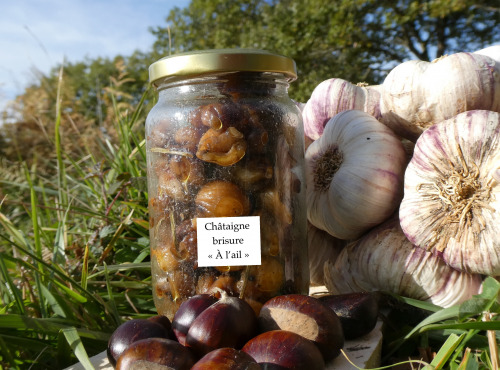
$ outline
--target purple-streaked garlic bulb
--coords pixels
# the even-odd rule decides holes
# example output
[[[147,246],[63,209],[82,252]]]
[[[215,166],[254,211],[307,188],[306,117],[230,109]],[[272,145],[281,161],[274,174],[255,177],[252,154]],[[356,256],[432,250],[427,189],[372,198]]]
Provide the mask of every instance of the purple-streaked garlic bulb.
[[[419,300],[428,301],[443,307],[448,307],[463,302],[479,292],[481,281],[481,275],[457,271],[446,264],[441,258],[430,252],[412,245],[402,231],[397,218],[392,218],[372,230],[355,242],[349,244],[341,253],[335,263],[325,263],[325,280],[327,289],[334,294],[343,294],[353,292],[361,292],[384,291]]]
[[[330,118],[343,111],[356,109],[363,111],[377,118],[381,117],[379,105],[380,97],[380,85],[371,86],[363,84],[354,84],[340,78],[331,78],[320,83],[313,91],[310,98],[303,108],[304,133],[309,139],[316,140],[322,135],[325,126]]]
[[[397,209],[403,196],[403,186],[404,172],[407,162],[407,156],[399,138],[387,127],[368,114],[358,110],[340,112],[328,122],[322,136],[308,147],[305,157],[306,167],[306,178],[307,216],[310,223],[337,238],[346,240],[355,239],[371,228],[385,221]]]
[[[488,56],[478,53],[461,52],[439,58],[431,62],[413,60],[402,63],[395,67],[387,76],[382,85],[380,108],[382,116],[381,121],[393,129],[395,133],[414,142],[423,131],[434,124],[450,118],[462,112],[478,109],[482,109],[500,112],[500,63]]]
[[[405,173],[405,193],[400,208],[400,220],[403,231],[413,244],[438,254],[451,266],[458,270],[495,276],[500,274],[500,113],[482,110],[476,110],[459,114],[451,119],[439,123],[426,130],[417,141],[412,158]]]

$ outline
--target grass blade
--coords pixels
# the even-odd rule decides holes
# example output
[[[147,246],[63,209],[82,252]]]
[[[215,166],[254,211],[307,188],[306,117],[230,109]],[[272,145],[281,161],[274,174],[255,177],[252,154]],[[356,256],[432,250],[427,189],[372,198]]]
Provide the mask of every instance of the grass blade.
[[[10,296],[11,302],[13,301],[17,307],[20,314],[26,314],[24,302],[21,293],[16,285],[15,285],[10,276],[4,259],[3,254],[0,254],[0,265],[1,279],[5,284],[8,295]],[[6,302],[1,302],[6,306],[7,306]]]
[[[61,330],[70,327],[76,327],[79,322],[60,318],[35,318],[22,315],[12,314],[0,315],[0,330],[13,329],[22,332],[39,333],[56,337]],[[77,329],[79,336],[99,341],[106,342],[111,335],[108,333],[82,328]]]
[[[90,301],[94,301],[96,303],[100,304],[99,300],[90,292],[88,290],[84,289],[72,278],[58,269],[52,266],[36,256],[27,249],[16,244],[14,246],[38,262],[45,266],[45,268],[56,273],[53,275],[56,276],[60,279],[61,287],[64,286],[63,282],[70,283],[72,287],[84,294],[86,298]],[[7,238],[4,235],[0,234],[0,238],[6,239],[8,242],[13,243]],[[67,287],[69,293],[71,292],[75,293],[74,291]]]
[[[3,359],[5,361],[10,365],[10,369],[19,369],[19,367],[16,363],[9,350],[2,336],[0,336],[0,347]]]
[[[80,282],[82,288],[87,289],[88,283],[88,269],[89,253],[90,249],[88,244],[85,245],[82,267],[81,279]]]
[[[124,230],[125,229],[125,225],[129,224],[132,216],[134,212],[134,210],[133,209],[127,217],[126,217],[124,221],[120,223],[117,229],[112,238],[104,250],[99,260],[99,263],[102,263],[107,256],[113,248],[121,234]]]
[[[109,304],[111,311],[114,317],[116,326],[117,326],[122,322],[118,311],[114,297],[112,290],[106,263],[104,263],[104,273],[106,282],[106,286],[108,294],[109,300]]]
[[[442,346],[432,361],[430,365],[429,369],[434,369],[438,370],[443,368],[446,363],[465,336],[465,333],[459,336],[451,334]],[[428,367],[424,368],[425,369]]]
[[[95,369],[91,362],[83,345],[80,337],[75,327],[69,327],[71,328],[66,328],[62,330],[63,333],[68,343],[72,349],[78,359],[82,365],[86,370],[95,370]]]
[[[447,308],[443,309],[432,314],[423,320],[410,331],[403,339],[408,339],[415,334],[423,331],[422,328],[427,327],[433,324],[446,320],[458,317],[459,311],[459,306],[454,306]]]
[[[31,209],[31,216],[33,231],[35,247],[35,254],[40,261],[42,258],[42,249],[38,216],[37,201],[36,194],[33,188],[33,184],[29,172],[27,168],[25,168],[25,172],[27,181],[30,187]],[[35,284],[40,295],[43,296],[42,287],[42,278],[41,274],[35,271]],[[47,317],[47,310],[45,304],[45,299],[39,299],[39,304],[40,310],[42,317]],[[43,265],[37,262],[39,271],[43,271]]]
[[[55,148],[57,159],[58,190],[59,200],[59,204],[68,204],[66,195],[65,191],[67,187],[64,164],[63,161],[60,126],[61,126],[61,99],[62,99],[61,95],[63,76],[63,66],[61,66],[58,77],[57,93],[56,100],[56,108],[55,132]]]

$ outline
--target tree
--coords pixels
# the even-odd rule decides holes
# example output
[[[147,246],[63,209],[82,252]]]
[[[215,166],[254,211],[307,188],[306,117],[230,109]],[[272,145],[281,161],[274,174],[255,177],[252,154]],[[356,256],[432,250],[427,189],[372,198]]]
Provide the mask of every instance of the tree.
[[[427,0],[423,1],[409,0],[385,0],[379,1],[373,0],[367,1],[357,0],[353,5],[363,18],[362,31],[358,36],[364,47],[375,52],[380,52],[400,62],[406,59],[419,59],[429,61],[445,54],[463,51],[474,51],[494,42],[500,42],[500,5],[498,1],[444,0]]]
[[[394,64],[410,59],[431,60],[444,54],[462,51],[473,51],[492,43],[500,41],[500,8],[497,1],[445,0],[425,0],[421,1],[405,0],[308,0],[193,0],[185,9],[174,8],[167,17],[168,27],[158,27],[151,30],[157,38],[152,55],[158,57],[179,52],[215,48],[252,47],[266,49],[292,57],[297,63],[300,78],[290,89],[291,96],[300,101],[305,101],[315,86],[326,78],[339,77],[354,82],[380,83]]]

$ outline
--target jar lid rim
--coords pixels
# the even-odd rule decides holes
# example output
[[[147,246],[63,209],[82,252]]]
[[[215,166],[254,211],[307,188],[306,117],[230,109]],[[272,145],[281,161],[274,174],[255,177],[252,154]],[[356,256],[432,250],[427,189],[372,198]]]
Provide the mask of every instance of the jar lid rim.
[[[297,78],[296,64],[293,59],[282,55],[259,49],[255,49],[236,48],[234,49],[214,49],[174,54],[160,59],[149,66],[149,80],[153,85],[160,79],[167,77],[197,76],[211,73],[244,71],[257,72],[271,72],[282,73],[287,77],[290,82]]]

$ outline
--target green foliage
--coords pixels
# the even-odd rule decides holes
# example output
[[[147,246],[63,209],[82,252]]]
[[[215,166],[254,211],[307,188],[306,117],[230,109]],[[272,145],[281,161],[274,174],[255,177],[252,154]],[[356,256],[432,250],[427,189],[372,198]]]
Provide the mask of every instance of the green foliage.
[[[357,7],[364,20],[362,30],[365,35],[365,40],[370,43],[369,48],[374,50],[381,49],[385,55],[392,56],[393,60],[402,61],[409,58],[429,61],[443,55],[464,51],[475,51],[488,44],[500,41],[498,34],[500,27],[500,8],[498,2],[494,1],[446,0],[434,0],[418,1],[414,0],[384,1],[364,1],[358,0],[353,6]]]
[[[499,354],[500,326],[500,282],[492,277],[487,277],[483,283],[481,293],[458,305],[443,309],[430,304],[401,297],[394,297],[407,305],[416,307],[420,310],[426,310],[431,313],[418,323],[409,327],[406,325],[409,317],[403,318],[404,322],[394,322],[390,325],[399,325],[405,328],[406,333],[401,332],[396,338],[388,343],[385,352],[386,360],[400,350],[399,357],[405,353],[405,343],[412,342],[411,348],[416,348],[424,342],[432,342],[434,346],[439,345],[439,350],[426,369],[441,369],[446,367],[454,369],[463,368],[487,369],[491,369],[492,358],[498,358]]]
[[[461,1],[429,0],[424,1],[402,0],[398,1],[356,0],[342,0],[338,1],[318,0],[303,1],[293,0],[270,1],[260,0],[192,0],[187,8],[172,10],[167,18],[168,28],[161,26],[152,30],[156,37],[153,53],[157,57],[179,52],[212,48],[241,47],[261,48],[287,55],[296,61],[299,73],[299,80],[291,85],[290,96],[299,101],[306,101],[314,87],[323,80],[334,77],[342,78],[352,82],[380,83],[395,63],[410,59],[430,60],[447,53],[476,50],[490,43],[500,41],[500,7],[496,1]]]

